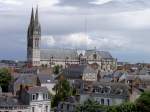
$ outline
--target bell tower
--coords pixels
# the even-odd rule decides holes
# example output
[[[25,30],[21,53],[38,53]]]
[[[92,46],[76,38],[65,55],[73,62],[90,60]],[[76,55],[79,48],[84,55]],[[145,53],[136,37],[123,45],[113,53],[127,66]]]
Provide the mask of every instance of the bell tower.
[[[41,26],[39,22],[38,13],[38,6],[36,9],[35,17],[34,14],[34,9],[32,8],[30,23],[28,27],[27,38],[27,61],[30,66],[40,66],[40,51],[41,35]]]

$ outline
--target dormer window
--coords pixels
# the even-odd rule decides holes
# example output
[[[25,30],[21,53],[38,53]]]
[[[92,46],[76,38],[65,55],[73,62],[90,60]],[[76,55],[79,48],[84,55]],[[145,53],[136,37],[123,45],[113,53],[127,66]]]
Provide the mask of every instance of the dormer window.
[[[123,93],[123,89],[119,88],[117,89],[116,89],[115,93],[119,95]]]
[[[36,100],[36,94],[32,94],[32,100]]]
[[[37,92],[36,94],[32,94],[32,99],[33,101],[38,99],[39,94]]]
[[[106,93],[110,93],[111,88],[109,87],[111,86],[108,86],[104,87],[105,94]]]

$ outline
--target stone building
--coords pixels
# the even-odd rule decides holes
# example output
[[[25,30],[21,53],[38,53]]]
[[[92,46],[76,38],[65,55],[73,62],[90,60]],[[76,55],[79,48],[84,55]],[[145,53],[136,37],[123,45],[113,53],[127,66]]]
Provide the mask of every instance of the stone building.
[[[113,58],[109,52],[103,51],[99,51],[95,49],[91,50],[84,50],[84,53],[82,53],[78,50],[74,49],[53,48],[47,49],[43,49],[40,47],[41,39],[41,28],[38,17],[38,9],[36,9],[36,13],[34,17],[34,10],[32,9],[30,24],[29,23],[27,38],[27,60],[29,65],[32,66],[38,66],[45,65],[47,66],[58,65],[56,64],[64,66],[63,67],[67,64],[85,64],[90,63],[88,64],[96,63],[99,65],[99,69],[107,70],[111,70],[116,69],[116,62],[117,60]]]
[[[24,87],[26,88],[22,87],[22,89],[20,91],[18,96],[13,95],[10,93],[1,93],[0,96],[0,112],[50,112],[51,108],[51,101],[48,89],[45,87],[36,86],[34,87],[29,87],[31,88]]]
[[[47,88],[48,87],[44,87],[36,86],[34,87],[22,89],[20,95],[21,93],[20,98],[23,103],[23,104],[31,106],[29,108],[29,112],[50,112],[51,106],[51,104],[49,92]]]

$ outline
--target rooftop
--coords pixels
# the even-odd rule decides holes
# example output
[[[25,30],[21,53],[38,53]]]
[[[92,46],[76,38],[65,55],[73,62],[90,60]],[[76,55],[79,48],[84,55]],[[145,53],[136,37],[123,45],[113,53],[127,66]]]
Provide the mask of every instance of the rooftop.
[[[48,93],[49,92],[47,88],[48,87],[44,87],[37,86],[33,87],[29,87],[27,91],[29,94],[40,93]]]

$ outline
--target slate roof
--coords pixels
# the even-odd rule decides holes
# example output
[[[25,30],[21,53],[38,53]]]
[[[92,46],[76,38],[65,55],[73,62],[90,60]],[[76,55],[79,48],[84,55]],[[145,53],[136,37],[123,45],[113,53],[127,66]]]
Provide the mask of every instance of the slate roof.
[[[0,109],[1,107],[5,107],[10,106],[8,107],[13,106],[23,105],[22,104],[17,98],[18,97],[15,97],[10,94],[0,94]]]
[[[48,87],[35,86],[33,87],[29,87],[27,91],[29,94],[40,93],[48,93],[49,92],[47,88]]]
[[[128,75],[124,76],[124,77],[119,80],[121,80],[125,79],[126,80],[135,80],[136,78],[141,80],[144,81],[150,81],[150,75]]]
[[[9,106],[20,105],[17,99],[16,98],[8,97],[0,97],[0,106]]]
[[[85,52],[85,56],[88,57],[91,55],[93,55],[96,51],[97,56],[98,55],[103,59],[112,59],[113,58],[109,52],[105,51],[100,51],[90,50],[86,50]]]
[[[62,74],[67,78],[71,78],[80,79],[84,73],[96,73],[96,72],[93,68],[88,65],[70,65],[68,68],[64,69]]]
[[[0,68],[8,68],[9,66],[9,65],[2,63],[0,63]]]
[[[66,57],[69,57],[71,59],[78,59],[79,55],[78,57],[78,51],[74,49],[69,49],[55,48],[51,48],[49,49],[41,49],[40,53],[41,59],[42,60],[46,60],[44,59],[49,60],[50,60],[51,57],[55,57],[52,59],[66,59]],[[93,55],[96,51],[97,56],[98,55],[103,59],[111,59],[113,58],[109,52],[105,51],[86,50],[84,56],[89,57],[87,56]]]
[[[51,83],[55,82],[55,76],[54,75],[44,74],[38,74],[38,79],[39,79],[41,84],[44,83]]]
[[[127,85],[120,83],[116,83],[102,82],[96,82],[92,84],[92,89],[90,93],[91,93],[91,96],[105,97],[116,98],[122,98],[127,99],[129,96],[129,87]],[[94,91],[97,89],[99,89],[98,91]],[[83,92],[84,94],[84,91]]]
[[[30,86],[34,86],[37,85],[37,75],[33,74],[17,74],[15,75],[14,73],[13,79],[10,84],[10,88],[12,92],[16,93],[20,88],[20,85]]]
[[[33,74],[21,74],[14,80],[15,84],[35,84],[36,86],[37,80],[37,75]]]
[[[20,73],[32,74],[36,74],[37,72],[37,68],[35,68],[31,67],[33,68],[22,68],[17,72]]]
[[[54,59],[66,59],[66,57],[69,57],[71,59],[77,59],[78,57],[78,55],[77,50],[69,49],[64,49],[56,48],[53,48],[49,49],[41,49],[41,50],[40,54],[41,52],[40,56],[41,54],[41,59],[45,59],[50,60],[51,57],[54,57]]]

